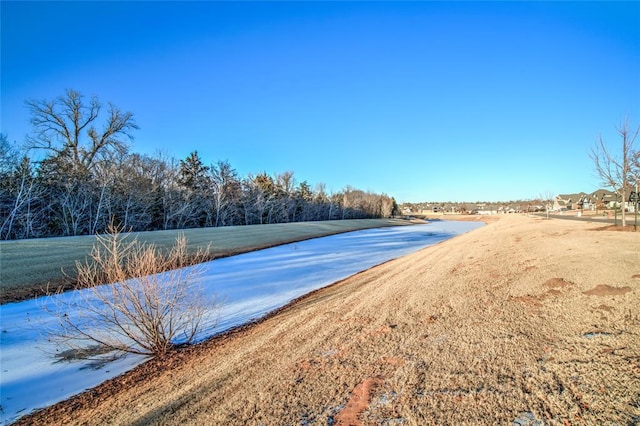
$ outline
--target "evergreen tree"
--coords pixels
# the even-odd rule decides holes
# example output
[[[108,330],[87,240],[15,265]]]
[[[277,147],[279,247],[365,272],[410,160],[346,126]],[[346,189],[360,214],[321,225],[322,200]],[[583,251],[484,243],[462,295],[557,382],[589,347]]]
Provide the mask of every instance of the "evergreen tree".
[[[209,168],[204,165],[197,151],[197,150],[190,153],[186,159],[180,161],[180,168],[178,178],[178,183],[185,188],[194,191],[202,191],[208,188],[210,183]]]

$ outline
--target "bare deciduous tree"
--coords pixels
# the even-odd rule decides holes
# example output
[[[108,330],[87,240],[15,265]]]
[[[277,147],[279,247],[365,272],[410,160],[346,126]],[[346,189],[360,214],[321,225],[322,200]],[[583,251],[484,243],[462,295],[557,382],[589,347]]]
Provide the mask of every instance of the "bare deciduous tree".
[[[554,193],[552,191],[548,190],[541,193],[540,193],[539,197],[540,201],[543,205],[546,213],[547,218],[549,218],[549,213],[554,207],[554,201],[556,197]]]
[[[0,186],[1,201],[0,210],[0,239],[21,238],[28,238],[34,234],[34,228],[36,228],[35,219],[41,209],[40,200],[43,195],[42,188],[37,185],[31,169],[31,163],[27,157],[23,157],[20,162],[11,173],[4,174]],[[19,223],[21,226],[13,226]],[[16,227],[20,230],[16,232]],[[11,204],[7,205],[8,200]]]
[[[138,128],[131,112],[124,112],[109,102],[108,116],[102,129],[96,129],[95,122],[99,117],[102,106],[97,97],[92,97],[88,104],[84,102],[83,97],[79,92],[69,89],[65,95],[50,101],[44,100],[28,100],[26,103],[31,114],[31,120],[34,130],[34,134],[28,138],[29,147],[35,149],[43,149],[60,164],[68,167],[70,172],[74,173],[91,171],[97,162],[108,157],[114,152],[124,153],[127,147],[124,137],[131,138],[131,131]]]
[[[178,343],[184,344],[191,343],[202,326],[204,317],[215,310],[216,304],[214,300],[207,301],[202,290],[195,281],[202,270],[196,265],[207,258],[208,249],[200,249],[194,254],[188,254],[186,239],[180,236],[173,247],[164,254],[152,244],[142,244],[135,238],[131,239],[125,236],[112,227],[107,235],[99,236],[87,262],[77,264],[78,274],[76,292],[52,299],[44,308],[54,314],[59,321],[61,328],[50,332],[53,339],[72,349],[81,350],[97,345],[106,350],[157,356],[163,356]]]
[[[590,156],[593,161],[597,172],[603,183],[611,187],[615,193],[621,195],[622,207],[622,225],[626,226],[625,213],[624,207],[628,197],[627,190],[632,179],[632,172],[635,153],[634,148],[635,141],[640,133],[640,125],[634,130],[631,129],[626,117],[616,129],[622,140],[622,146],[619,153],[610,150],[600,136],[595,146],[591,149]]]
[[[228,161],[220,161],[210,167],[213,197],[213,207],[215,210],[214,226],[225,226],[233,222],[237,214],[237,204],[239,203],[241,190],[241,183],[239,178],[235,169],[233,169]]]

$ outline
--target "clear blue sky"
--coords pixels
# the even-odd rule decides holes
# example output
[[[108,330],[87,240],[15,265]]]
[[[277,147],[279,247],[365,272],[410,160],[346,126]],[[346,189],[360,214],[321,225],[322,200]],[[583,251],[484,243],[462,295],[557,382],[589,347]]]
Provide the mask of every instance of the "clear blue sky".
[[[297,180],[326,184],[328,190],[338,191],[346,185],[394,196],[399,202],[530,199],[546,192],[561,193],[592,190],[600,186],[587,153],[600,133],[612,146],[619,142],[614,128],[627,113],[633,123],[640,123],[640,2],[470,2],[54,2],[1,2],[1,131],[20,144],[30,129],[25,99],[53,99],[69,87],[133,112],[141,129],[135,133],[132,151],[151,154],[158,150],[180,159],[197,149],[207,164],[226,159],[240,174],[293,171]]]

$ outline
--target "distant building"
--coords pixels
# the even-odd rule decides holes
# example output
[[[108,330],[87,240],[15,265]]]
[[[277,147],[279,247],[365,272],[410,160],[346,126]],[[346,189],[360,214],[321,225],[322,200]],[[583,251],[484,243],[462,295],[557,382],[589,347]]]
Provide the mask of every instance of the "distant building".
[[[590,193],[581,192],[572,194],[560,194],[555,197],[552,210],[556,211],[567,210],[585,210],[608,209],[612,209],[615,207],[616,199],[616,195],[614,192],[604,189],[599,189]]]
[[[583,192],[579,193],[569,194],[560,194],[555,197],[553,206],[552,210],[556,211],[569,210],[577,210],[581,208],[585,210],[584,201],[588,195]]]
[[[614,192],[604,189],[599,189],[592,194],[591,195],[591,199],[596,204],[596,208],[600,208],[609,209],[614,208],[616,200],[616,195]]]

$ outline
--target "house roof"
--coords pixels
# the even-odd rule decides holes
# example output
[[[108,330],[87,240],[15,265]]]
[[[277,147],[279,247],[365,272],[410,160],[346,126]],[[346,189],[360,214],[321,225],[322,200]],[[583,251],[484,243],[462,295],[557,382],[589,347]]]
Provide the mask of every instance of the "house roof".
[[[556,199],[558,199],[558,201],[571,202],[577,202],[583,197],[587,197],[587,194],[583,192],[579,192],[581,193],[569,194],[561,194],[557,195]]]
[[[593,198],[600,201],[615,200],[615,193],[606,189],[598,189],[591,194],[592,198]]]
[[[612,191],[605,189],[601,188],[589,193],[582,192],[571,194],[558,194],[556,197],[556,201],[561,204],[578,203],[584,196],[584,200],[590,203],[605,202],[612,202],[616,200],[616,194]],[[629,188],[626,193],[629,194]]]

